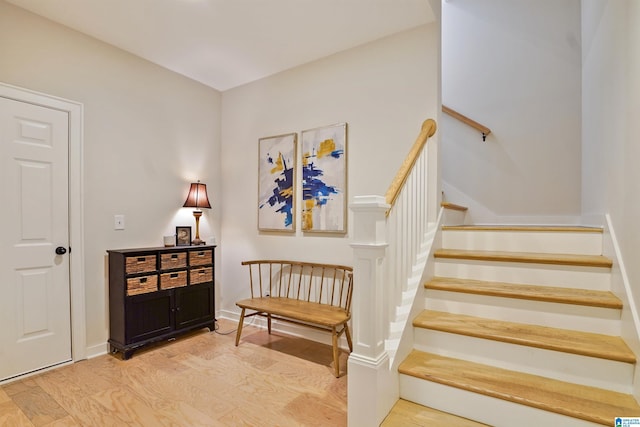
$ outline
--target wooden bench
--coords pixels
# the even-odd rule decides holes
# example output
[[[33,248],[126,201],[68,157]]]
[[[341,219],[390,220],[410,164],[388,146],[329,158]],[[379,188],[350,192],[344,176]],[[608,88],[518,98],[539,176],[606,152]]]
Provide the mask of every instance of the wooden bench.
[[[268,332],[271,333],[271,320],[284,321],[317,329],[332,332],[333,357],[336,377],[340,376],[338,339],[344,333],[351,352],[353,347],[348,325],[351,315],[352,283],[353,285],[352,267],[337,265],[278,260],[255,260],[241,262],[249,268],[251,298],[235,302],[241,309],[235,344],[239,345],[244,319],[256,315],[267,317]],[[254,312],[246,315],[245,310],[250,310]]]

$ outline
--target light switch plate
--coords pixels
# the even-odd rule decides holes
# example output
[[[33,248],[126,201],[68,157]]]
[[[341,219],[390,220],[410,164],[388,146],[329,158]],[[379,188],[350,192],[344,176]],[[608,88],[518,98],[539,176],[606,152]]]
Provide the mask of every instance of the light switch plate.
[[[114,229],[117,230],[124,230],[125,228],[125,219],[124,215],[119,214],[114,216]]]

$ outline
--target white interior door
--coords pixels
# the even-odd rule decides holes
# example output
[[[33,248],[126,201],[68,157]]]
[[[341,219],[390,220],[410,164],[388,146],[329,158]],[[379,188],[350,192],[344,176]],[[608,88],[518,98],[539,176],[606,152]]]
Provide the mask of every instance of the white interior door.
[[[71,360],[71,337],[69,247],[69,117],[67,112],[0,97],[0,243],[0,381],[29,372]],[[66,254],[56,254],[57,246],[67,250]]]

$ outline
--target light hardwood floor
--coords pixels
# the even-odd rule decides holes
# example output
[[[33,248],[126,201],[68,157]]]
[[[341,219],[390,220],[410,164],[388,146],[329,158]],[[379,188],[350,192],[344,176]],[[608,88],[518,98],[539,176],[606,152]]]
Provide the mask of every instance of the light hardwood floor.
[[[0,426],[58,427],[63,426],[332,426],[347,426],[347,375],[336,378],[333,373],[331,346],[276,334],[270,336],[264,331],[247,325],[239,347],[234,346],[235,334],[223,335],[202,330],[185,337],[135,353],[130,360],[122,361],[119,356],[107,355],[59,368],[0,387]],[[226,332],[235,328],[236,323],[220,320],[218,332]],[[341,370],[345,370],[347,354],[343,352],[340,358]]]

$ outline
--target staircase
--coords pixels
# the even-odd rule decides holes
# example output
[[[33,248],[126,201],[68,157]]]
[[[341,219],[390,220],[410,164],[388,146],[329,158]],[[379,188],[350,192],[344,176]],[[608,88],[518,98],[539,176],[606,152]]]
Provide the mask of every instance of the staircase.
[[[449,226],[442,229],[442,249],[435,251],[435,276],[425,284],[424,310],[413,319],[414,345],[410,354],[399,366],[401,399],[382,425],[486,425],[501,426],[573,426],[614,425],[614,417],[640,417],[640,407],[631,394],[636,357],[620,337],[621,301],[609,291],[612,260],[602,256],[602,233],[600,229],[580,227],[509,227]]]

